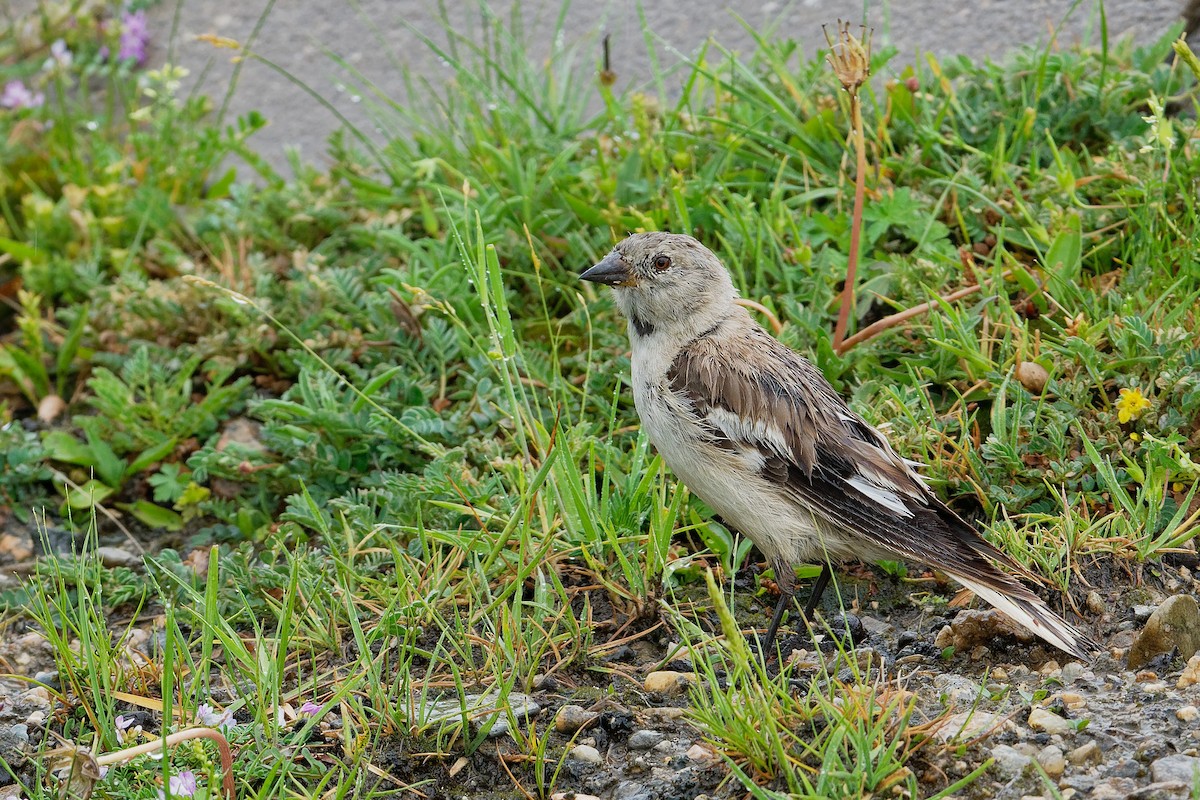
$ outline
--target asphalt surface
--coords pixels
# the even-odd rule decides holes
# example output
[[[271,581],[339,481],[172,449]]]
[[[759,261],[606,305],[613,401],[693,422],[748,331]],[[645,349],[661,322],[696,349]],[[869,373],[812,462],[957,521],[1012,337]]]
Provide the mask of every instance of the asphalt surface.
[[[444,2],[444,21],[434,0],[279,0],[271,6],[268,0],[165,0],[151,11],[152,61],[169,59],[191,71],[186,86],[209,94],[220,104],[228,93],[228,119],[258,109],[270,122],[252,141],[260,153],[278,167],[286,164],[285,149],[295,148],[303,161],[322,164],[327,137],[341,122],[309,93],[319,94],[360,129],[380,136],[353,73],[357,72],[402,105],[430,102],[420,91],[408,97],[403,75],[406,70],[441,86],[450,73],[422,37],[445,43],[445,25],[479,38],[485,15],[476,1]],[[1060,46],[1099,36],[1097,0],[1082,0],[1072,13],[1068,0],[899,0],[850,3],[816,0],[733,4],[711,0],[665,3],[642,3],[659,62],[667,66],[695,53],[708,37],[743,55],[753,51],[753,37],[736,15],[752,28],[794,38],[809,57],[824,43],[822,25],[831,25],[840,17],[867,23],[875,30],[876,46],[890,44],[900,50],[894,68],[913,61],[922,52],[1001,59],[1021,44],[1056,42]],[[531,56],[543,61],[555,47],[578,48],[582,62],[599,64],[601,37],[610,34],[612,64],[619,77],[618,86],[648,84],[651,68],[636,1],[578,2],[567,9],[562,38],[555,41],[554,29],[562,4],[556,0],[530,0],[518,4]],[[1107,0],[1104,5],[1111,38],[1130,35],[1142,43],[1156,39],[1178,20],[1182,0]],[[245,44],[259,26],[252,50],[261,58],[245,60],[231,91],[235,51],[218,48],[195,37],[209,33]],[[498,19],[507,20],[515,4],[510,0],[496,0],[490,5]]]

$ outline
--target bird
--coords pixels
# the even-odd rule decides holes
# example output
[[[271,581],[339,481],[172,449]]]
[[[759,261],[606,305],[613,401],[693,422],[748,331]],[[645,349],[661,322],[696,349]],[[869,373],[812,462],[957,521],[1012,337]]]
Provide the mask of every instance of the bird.
[[[1050,644],[1082,660],[1099,649],[1095,642],[1049,608],[1035,593],[1006,571],[1022,569],[937,497],[916,469],[918,462],[899,457],[885,436],[847,405],[814,364],[766,332],[742,305],[728,269],[714,253],[690,235],[646,231],[628,236],[598,263],[582,272],[580,279],[610,287],[626,321],[630,340],[633,395],[643,431],[676,477],[711,508],[721,520],[753,541],[773,568],[780,595],[760,651],[769,654],[784,614],[795,600],[797,565],[822,565],[803,613],[811,622],[835,565],[847,561],[905,560],[927,564],[941,570]]]

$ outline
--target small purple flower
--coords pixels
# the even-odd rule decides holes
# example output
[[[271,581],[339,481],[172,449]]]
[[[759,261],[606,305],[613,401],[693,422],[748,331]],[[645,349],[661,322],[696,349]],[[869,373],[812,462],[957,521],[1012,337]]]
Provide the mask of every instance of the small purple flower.
[[[3,91],[0,95],[0,106],[10,109],[19,109],[40,107],[44,102],[44,94],[40,92],[33,92],[20,80],[12,80],[6,84]]]
[[[231,712],[227,710],[222,712],[217,710],[211,705],[207,703],[202,703],[197,707],[196,714],[196,720],[198,724],[207,727],[222,729],[228,729],[237,723]]]
[[[299,710],[300,714],[312,716],[321,712],[322,708],[321,706],[311,701],[306,701]]]
[[[128,730],[134,723],[134,717],[131,715],[118,715],[115,719],[115,723],[117,730],[123,732]]]
[[[146,48],[149,38],[149,31],[147,25],[146,14],[144,10],[131,11],[127,10],[122,13],[118,60],[133,59],[138,66],[146,61]]]
[[[176,775],[172,775],[169,780],[168,785],[169,794],[173,797],[190,797],[194,796],[197,790],[197,783],[195,775],[192,771],[186,770]],[[159,789],[158,796],[161,799],[167,796]]]

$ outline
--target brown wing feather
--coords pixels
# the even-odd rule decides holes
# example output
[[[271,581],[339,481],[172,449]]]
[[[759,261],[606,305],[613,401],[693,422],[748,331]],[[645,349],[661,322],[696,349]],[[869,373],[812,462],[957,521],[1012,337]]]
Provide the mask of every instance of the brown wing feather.
[[[882,435],[849,409],[815,366],[760,329],[752,327],[739,342],[730,343],[729,331],[695,340],[681,351],[668,373],[670,389],[689,400],[698,418],[708,423],[715,439],[727,446],[759,448],[765,458],[760,474],[783,488],[796,502],[846,529],[860,534],[878,548],[906,558],[964,572],[988,583],[1003,577],[1006,588],[1014,583],[988,563],[988,557],[1016,567],[1009,558],[986,542],[975,530],[936,498],[893,450]],[[873,487],[902,503],[906,514],[889,507],[870,496]],[[746,423],[739,431],[713,418],[713,409],[721,410]],[[734,359],[730,354],[757,350],[764,357]]]

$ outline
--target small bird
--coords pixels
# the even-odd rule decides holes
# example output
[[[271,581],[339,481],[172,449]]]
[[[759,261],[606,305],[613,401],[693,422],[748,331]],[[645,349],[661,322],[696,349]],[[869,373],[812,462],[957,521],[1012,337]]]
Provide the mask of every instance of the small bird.
[[[728,524],[750,538],[772,564],[781,594],[766,635],[763,653],[769,652],[785,611],[794,598],[796,564],[823,564],[804,613],[810,619],[832,574],[832,564],[849,559],[876,560],[898,558],[934,565],[1053,645],[1082,659],[1098,649],[1093,641],[1050,610],[1032,591],[990,562],[1021,569],[934,495],[909,461],[897,455],[883,434],[850,409],[813,364],[765,332],[740,304],[728,270],[714,254],[691,236],[654,232],[631,235],[580,278],[610,286],[627,321],[632,347],[632,378],[636,407],[646,434],[678,478]]]

